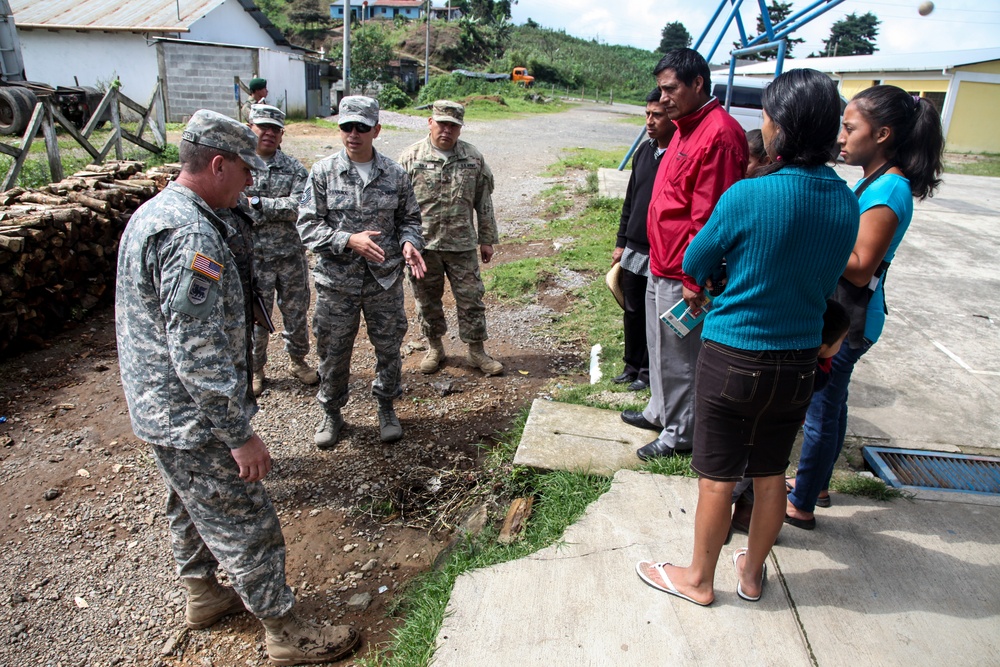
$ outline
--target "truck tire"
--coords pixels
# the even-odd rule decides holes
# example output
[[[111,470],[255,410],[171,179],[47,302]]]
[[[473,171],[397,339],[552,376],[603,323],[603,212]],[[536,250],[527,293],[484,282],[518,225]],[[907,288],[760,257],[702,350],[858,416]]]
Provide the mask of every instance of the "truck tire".
[[[30,118],[30,113],[27,109],[27,100],[20,95],[16,87],[0,87],[0,135],[18,135],[24,132]]]
[[[26,122],[29,121],[39,100],[35,94],[31,89],[23,87],[13,87],[9,89],[16,95],[20,96],[24,104],[24,109],[26,116]]]

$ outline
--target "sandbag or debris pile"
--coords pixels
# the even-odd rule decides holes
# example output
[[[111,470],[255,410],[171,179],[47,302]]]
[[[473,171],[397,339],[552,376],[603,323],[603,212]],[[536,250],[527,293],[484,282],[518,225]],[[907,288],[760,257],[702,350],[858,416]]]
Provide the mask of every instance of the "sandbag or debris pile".
[[[134,211],[166,185],[179,171],[179,165],[167,165],[143,172],[144,163],[132,161],[110,161],[102,165],[91,165],[63,180],[40,189],[15,188],[0,194],[0,354],[31,346],[43,346],[47,338],[80,320],[93,308],[112,298],[119,238]]]

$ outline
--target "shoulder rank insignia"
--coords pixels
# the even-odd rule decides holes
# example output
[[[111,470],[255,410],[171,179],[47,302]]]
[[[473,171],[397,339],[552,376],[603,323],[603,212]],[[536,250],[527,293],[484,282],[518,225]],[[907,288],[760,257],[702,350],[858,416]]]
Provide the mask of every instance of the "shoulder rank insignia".
[[[196,272],[201,274],[218,282],[221,278],[223,267],[221,264],[202,254],[196,252],[190,268]]]

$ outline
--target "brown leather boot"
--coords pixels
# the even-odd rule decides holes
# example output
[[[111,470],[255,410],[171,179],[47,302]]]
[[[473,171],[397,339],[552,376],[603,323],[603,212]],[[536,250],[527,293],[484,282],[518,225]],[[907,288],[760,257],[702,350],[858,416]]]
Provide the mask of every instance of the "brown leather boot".
[[[446,357],[443,345],[441,338],[428,338],[429,349],[425,357],[421,362],[419,366],[421,373],[430,374],[436,372],[444,361]]]
[[[330,662],[341,660],[354,652],[360,644],[360,634],[350,626],[344,625],[322,627],[299,618],[291,611],[283,616],[269,619],[260,619],[266,630],[266,647],[270,661],[277,665],[294,665]]]
[[[185,619],[187,627],[191,629],[203,629],[209,627],[226,616],[242,612],[246,610],[242,600],[232,587],[219,585],[215,576],[205,578],[183,577],[182,582],[188,592]]]
[[[468,343],[468,352],[466,360],[470,365],[480,370],[485,374],[489,376],[502,374],[503,370],[503,365],[488,355],[485,351],[482,342]]]

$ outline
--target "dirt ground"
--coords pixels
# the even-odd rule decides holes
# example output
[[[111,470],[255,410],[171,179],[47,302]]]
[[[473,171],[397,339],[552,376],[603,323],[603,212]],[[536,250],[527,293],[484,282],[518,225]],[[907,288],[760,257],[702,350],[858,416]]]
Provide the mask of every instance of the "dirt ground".
[[[164,490],[144,444],[133,436],[119,379],[112,308],[108,305],[75,328],[50,341],[47,348],[0,360],[0,536],[0,576],[8,581],[0,602],[0,664],[229,666],[266,664],[262,629],[248,614],[226,619],[210,631],[183,631],[183,598],[174,575],[164,512]],[[496,438],[555,378],[583,379],[581,351],[547,336],[544,323],[571,302],[555,285],[524,306],[501,305],[488,297],[489,351],[506,365],[505,375],[488,379],[464,364],[464,347],[456,337],[446,340],[447,366],[430,377],[418,371],[423,348],[409,295],[410,330],[404,342],[403,396],[396,405],[405,433],[404,440],[388,447],[379,443],[371,385],[375,357],[362,327],[355,348],[345,438],[332,452],[318,452],[311,440],[320,416],[313,388],[301,386],[283,371],[288,362],[278,336],[271,337],[268,384],[253,424],[272,450],[277,465],[265,483],[280,515],[288,548],[286,572],[306,616],[350,623],[361,630],[365,644],[359,655],[388,640],[400,621],[388,613],[401,587],[432,564],[463,522],[473,529],[506,511],[490,503],[490,490],[479,485],[481,460]],[[555,181],[537,176],[565,147],[590,144],[567,127],[597,132],[607,124],[608,109],[598,108],[471,128],[462,136],[477,144],[497,166],[497,206],[505,241],[499,245],[495,262],[552,253],[551,245],[508,242],[523,230],[542,223],[534,195]],[[336,133],[305,124],[290,127],[283,149],[307,164],[340,148]],[[384,131],[375,147],[391,156],[422,136],[425,122],[400,119],[394,130]],[[605,145],[627,145],[637,126],[620,123],[613,135],[596,134]],[[528,151],[517,140],[529,127],[545,138]]]

